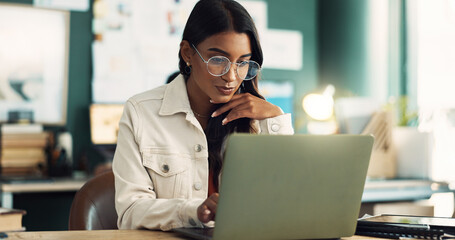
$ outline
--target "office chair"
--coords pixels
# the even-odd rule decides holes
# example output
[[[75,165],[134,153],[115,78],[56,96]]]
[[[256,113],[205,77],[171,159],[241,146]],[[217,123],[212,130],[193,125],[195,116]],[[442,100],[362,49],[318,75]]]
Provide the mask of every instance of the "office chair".
[[[113,229],[117,229],[117,219],[118,217],[115,208],[115,199],[114,176],[112,171],[109,171],[96,176],[84,184],[82,188],[77,192],[73,200],[70,212],[68,230],[92,230]]]

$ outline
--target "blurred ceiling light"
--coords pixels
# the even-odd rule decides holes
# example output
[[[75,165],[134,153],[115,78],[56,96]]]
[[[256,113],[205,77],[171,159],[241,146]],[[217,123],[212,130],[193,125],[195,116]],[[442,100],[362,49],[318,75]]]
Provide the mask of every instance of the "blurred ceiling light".
[[[325,89],[322,94],[317,94],[315,93],[309,94],[303,98],[302,104],[303,108],[308,115],[313,119],[322,121],[330,119],[333,115],[333,109],[334,103],[333,96],[335,92],[335,89],[333,85],[328,85]]]

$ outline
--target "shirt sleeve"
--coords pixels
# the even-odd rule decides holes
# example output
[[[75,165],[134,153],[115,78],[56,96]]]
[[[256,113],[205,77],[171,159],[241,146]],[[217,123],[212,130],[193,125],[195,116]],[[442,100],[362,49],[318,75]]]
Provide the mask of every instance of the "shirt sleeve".
[[[287,113],[288,114],[283,114],[272,118],[268,118],[263,120],[259,120],[258,122],[259,128],[259,133],[264,134],[273,134],[290,135],[294,134],[294,130],[292,125],[292,121],[291,114]]]
[[[140,137],[141,127],[141,119],[138,114],[136,105],[133,100],[129,100],[125,105],[124,112],[120,121],[117,146],[113,162],[113,170],[115,178],[115,205],[118,216],[118,229],[160,229],[165,231],[181,227],[205,227],[197,218],[197,208],[206,199],[185,199],[181,198],[167,199],[161,199],[157,198],[153,186],[153,182],[143,164],[138,141]]]

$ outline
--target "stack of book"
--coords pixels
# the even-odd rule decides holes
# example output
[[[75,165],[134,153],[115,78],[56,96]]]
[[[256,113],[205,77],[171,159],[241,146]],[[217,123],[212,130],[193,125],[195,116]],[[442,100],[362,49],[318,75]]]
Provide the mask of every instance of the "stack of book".
[[[18,176],[41,175],[46,168],[47,162],[47,158],[46,149],[49,144],[49,133],[44,131],[42,125],[32,124],[25,125],[21,124],[5,124],[1,126],[0,172],[2,176]]]
[[[26,214],[26,211],[17,209],[4,208],[0,208],[0,231],[4,232],[13,231],[24,231],[25,229],[22,224],[22,219],[24,214]]]

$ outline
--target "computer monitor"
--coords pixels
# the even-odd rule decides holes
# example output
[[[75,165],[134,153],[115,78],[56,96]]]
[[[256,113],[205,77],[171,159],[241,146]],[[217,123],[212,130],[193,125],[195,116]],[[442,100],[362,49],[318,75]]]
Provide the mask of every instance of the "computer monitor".
[[[119,122],[123,112],[123,104],[92,104],[90,107],[90,122],[91,142],[96,146],[112,146],[116,145],[119,126]]]
[[[0,3],[0,64],[1,68],[0,75],[0,123],[8,121],[8,113],[13,111],[18,112],[24,111],[33,113],[33,121],[45,125],[66,125],[67,95],[68,57],[69,33],[69,11],[54,10],[39,8],[24,4],[18,4]]]

